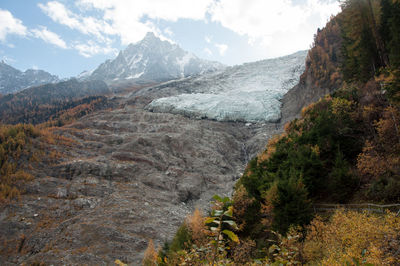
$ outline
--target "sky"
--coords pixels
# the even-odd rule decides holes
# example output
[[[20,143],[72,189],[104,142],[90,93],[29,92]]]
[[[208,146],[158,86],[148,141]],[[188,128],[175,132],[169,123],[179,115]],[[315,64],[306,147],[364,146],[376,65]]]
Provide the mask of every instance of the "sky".
[[[227,65],[233,65],[286,55],[301,50],[310,49],[314,34],[325,25],[331,16],[341,11],[337,0],[74,0],[0,0],[0,59],[22,71],[31,68],[45,70],[62,78],[73,77],[86,70],[92,70],[107,59],[112,59],[129,44],[140,41],[147,32],[153,32],[160,38],[177,44],[201,58],[218,61]]]

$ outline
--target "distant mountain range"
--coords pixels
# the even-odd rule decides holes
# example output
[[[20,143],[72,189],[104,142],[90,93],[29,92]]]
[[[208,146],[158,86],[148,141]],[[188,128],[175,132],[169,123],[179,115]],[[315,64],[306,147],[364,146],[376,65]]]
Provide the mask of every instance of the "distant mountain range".
[[[0,94],[5,94],[14,93],[20,91],[24,89],[32,86],[36,86],[49,83],[54,83],[60,81],[58,77],[47,72],[42,70],[29,69],[24,72],[20,71],[7,64],[3,60],[0,63]]]
[[[79,81],[98,80],[104,81],[108,84],[121,85],[134,83],[141,84],[157,83],[170,80],[206,73],[225,68],[224,64],[214,61],[210,61],[198,58],[197,56],[182,49],[177,44],[173,44],[167,41],[163,41],[150,32],[142,40],[134,44],[130,44],[126,49],[121,51],[115,59],[106,61],[100,65],[93,71],[85,71],[76,77]],[[18,92],[29,87],[37,86],[49,83],[56,83],[61,81],[58,77],[42,70],[29,69],[23,72],[1,61],[0,64],[0,94],[4,95]]]
[[[85,72],[78,76],[78,79],[103,80],[110,84],[111,83],[120,82],[126,80],[136,81],[138,83],[160,82],[214,71],[225,67],[221,63],[213,61],[203,60],[184,50],[177,45],[157,38],[153,33],[149,32],[142,40],[134,44],[130,44],[125,50],[121,51],[116,58],[112,60],[108,60],[103,63],[93,71],[89,72]]]

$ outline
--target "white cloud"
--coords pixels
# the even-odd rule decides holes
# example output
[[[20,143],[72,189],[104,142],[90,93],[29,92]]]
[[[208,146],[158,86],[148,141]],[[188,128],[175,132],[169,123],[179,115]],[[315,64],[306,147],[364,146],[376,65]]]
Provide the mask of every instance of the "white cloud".
[[[151,31],[164,40],[170,40],[174,33],[169,28],[159,29],[157,21],[162,20],[172,22],[185,23],[183,19],[202,20],[205,24],[209,20],[220,24],[247,39],[249,44],[253,46],[254,54],[258,53],[262,57],[269,57],[282,55],[302,49],[307,49],[310,45],[317,28],[323,27],[331,14],[335,14],[340,10],[338,2],[331,0],[282,0],[278,1],[268,0],[198,0],[194,1],[182,0],[77,0],[73,2],[52,0],[46,3],[38,5],[52,20],[91,37],[93,43],[71,45],[85,56],[109,51],[116,37],[125,45],[139,41],[144,37],[147,32]],[[226,44],[214,43],[210,36],[205,36],[205,42],[216,47],[221,55],[225,54],[228,48]],[[227,42],[222,39],[217,42]],[[106,47],[100,50],[101,46]]]
[[[187,18],[185,19],[203,20],[208,9],[213,0],[198,0],[194,1],[180,0],[168,0],[170,1],[160,0],[145,1],[139,0],[79,0],[78,3],[79,6],[88,10],[93,9],[104,11],[103,19],[109,22],[112,28],[115,32],[120,37],[123,44],[127,44],[141,40],[147,32],[151,31],[158,32],[156,28],[151,22],[141,20],[145,17],[152,19],[159,19],[176,22],[179,19]]]
[[[163,32],[167,35],[171,37],[174,35],[172,31],[168,26],[167,28],[165,28]]]
[[[74,49],[78,50],[79,54],[80,54],[85,57],[91,57],[98,54],[109,54],[113,53],[115,55],[117,54],[118,50],[108,46],[107,47],[101,46],[92,41],[88,41],[87,43],[78,43],[74,45],[73,46]]]
[[[307,49],[312,42],[312,38],[318,27],[323,27],[331,14],[335,14],[340,11],[338,2],[314,0],[305,0],[295,5],[289,0],[272,1],[262,0],[221,0],[216,2],[210,7],[210,11],[212,21],[219,22],[223,26],[239,34],[247,37],[251,45],[259,44],[265,48],[268,47],[270,55],[280,55],[302,49]]]
[[[14,34],[22,36],[26,36],[28,32],[26,27],[23,25],[22,21],[16,18],[7,10],[0,9],[0,41],[5,41],[8,34]]]
[[[215,44],[215,46],[218,50],[220,55],[223,56],[227,50],[228,49],[228,45],[224,44]]]
[[[53,32],[48,30],[46,27],[40,27],[40,29],[34,29],[31,31],[33,35],[37,38],[39,38],[48,43],[53,44],[61,48],[66,49],[67,49],[67,46],[64,40],[61,39],[60,36]]]
[[[208,56],[211,56],[213,54],[211,50],[208,48],[204,48],[203,52],[204,51]]]
[[[96,36],[99,40],[107,42],[108,40],[104,35],[116,34],[114,30],[106,21],[97,19],[93,17],[85,17],[81,15],[77,15],[68,9],[61,3],[56,1],[52,1],[45,4],[38,3],[38,5],[46,15],[47,15],[54,21],[75,30],[77,30],[83,34]]]

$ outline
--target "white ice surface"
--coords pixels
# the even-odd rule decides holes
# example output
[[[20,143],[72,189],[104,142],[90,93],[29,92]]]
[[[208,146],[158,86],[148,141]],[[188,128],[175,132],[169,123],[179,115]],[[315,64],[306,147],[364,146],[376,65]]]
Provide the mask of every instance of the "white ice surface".
[[[180,114],[199,119],[203,118],[226,121],[261,122],[266,121],[273,122],[280,119],[280,101],[286,92],[298,83],[300,75],[303,74],[306,55],[306,51],[302,51],[291,55],[274,59],[270,59],[228,68],[221,72],[208,74],[197,77],[193,81],[193,90],[188,89],[193,93],[187,93],[174,96],[156,99],[148,105],[147,109],[157,112],[167,112],[176,114]]]

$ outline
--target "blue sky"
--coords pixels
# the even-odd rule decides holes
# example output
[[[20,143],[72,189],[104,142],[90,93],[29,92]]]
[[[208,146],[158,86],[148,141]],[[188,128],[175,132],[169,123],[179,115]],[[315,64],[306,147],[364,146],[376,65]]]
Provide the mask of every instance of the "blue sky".
[[[114,58],[118,51],[125,48],[128,44],[141,40],[148,31],[152,31],[161,38],[178,44],[184,49],[193,53],[202,58],[219,61],[227,65],[231,65],[280,56],[309,48],[318,27],[323,27],[331,15],[339,11],[339,3],[335,0],[78,0],[74,1],[66,0],[0,0],[0,58],[16,68],[23,70],[34,68],[46,70],[63,78],[78,75],[81,71],[94,69],[107,59]]]

